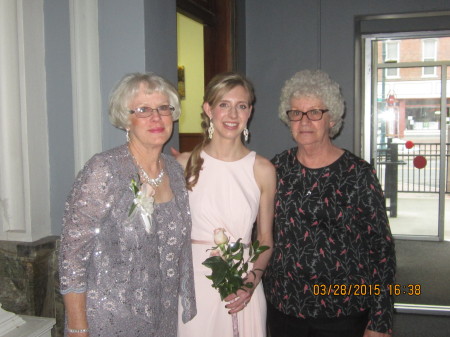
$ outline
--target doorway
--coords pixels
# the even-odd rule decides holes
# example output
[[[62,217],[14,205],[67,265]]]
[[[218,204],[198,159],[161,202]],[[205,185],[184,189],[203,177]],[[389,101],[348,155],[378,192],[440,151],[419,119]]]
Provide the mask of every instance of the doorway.
[[[448,36],[423,35],[419,37],[385,34],[381,36],[364,38],[366,49],[370,50],[370,63],[367,61],[366,83],[370,83],[370,119],[366,126],[364,142],[367,146],[364,153],[375,167],[386,197],[391,229],[395,237],[402,239],[431,240],[437,241],[450,240],[450,230],[445,224],[450,211],[450,172],[448,168],[450,153],[450,117],[449,113],[450,101],[449,95],[450,31]]]
[[[355,137],[355,142],[360,145],[362,157],[373,164],[385,194],[390,225],[396,242],[398,292],[394,296],[396,312],[450,315],[450,286],[447,281],[450,274],[449,256],[450,248],[450,191],[449,187],[450,123],[450,67],[450,13],[441,13],[421,13],[414,15],[391,15],[356,18],[356,34],[355,111],[361,111],[357,118],[361,126]],[[446,27],[446,30],[435,30],[438,26]],[[417,32],[417,27],[427,28]]]
[[[200,102],[196,101],[193,105],[186,107],[187,111],[183,111],[184,115],[191,117],[200,124],[199,113],[201,113],[201,109],[204,87],[216,74],[235,69],[235,53],[236,7],[235,0],[223,0],[219,1],[211,0],[177,0],[177,12],[182,15],[200,24],[203,28],[203,53],[204,67],[202,70],[203,78],[198,79],[198,76],[188,77],[184,77],[185,90],[196,81],[203,84]],[[190,151],[203,140],[203,135],[200,126],[196,129],[191,129],[183,130],[182,124],[180,127],[179,138],[180,152]],[[185,76],[189,66],[188,64],[178,65],[184,66]],[[196,48],[194,43],[191,48]]]

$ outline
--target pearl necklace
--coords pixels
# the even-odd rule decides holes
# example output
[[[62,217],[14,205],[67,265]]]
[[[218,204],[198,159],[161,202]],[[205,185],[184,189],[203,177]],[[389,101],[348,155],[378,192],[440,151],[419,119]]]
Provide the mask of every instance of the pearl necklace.
[[[159,173],[157,177],[155,178],[150,178],[148,174],[146,172],[141,166],[134,156],[130,151],[131,154],[135,162],[139,169],[140,176],[144,183],[147,183],[154,187],[155,189],[160,186],[163,180],[163,178],[165,174],[164,168],[162,168],[160,159],[158,160],[158,164],[161,168]]]
[[[144,182],[148,183],[155,188],[159,187],[161,184],[163,180],[165,173],[164,169],[161,167],[161,169],[157,177],[155,178],[150,178],[143,168],[137,163],[138,166],[140,171],[141,176],[144,181]],[[160,167],[161,165],[160,160],[158,162]]]

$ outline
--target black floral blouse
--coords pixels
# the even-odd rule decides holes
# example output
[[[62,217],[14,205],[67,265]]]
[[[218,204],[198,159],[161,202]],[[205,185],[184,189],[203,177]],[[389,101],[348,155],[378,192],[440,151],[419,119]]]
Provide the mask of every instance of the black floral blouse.
[[[348,316],[367,311],[369,315],[369,330],[386,333],[392,331],[393,300],[389,293],[388,286],[394,282],[395,270],[395,250],[386,212],[384,196],[374,170],[370,164],[347,151],[333,164],[319,169],[310,169],[300,164],[296,157],[297,147],[275,156],[272,160],[277,170],[277,186],[274,229],[274,252],[265,273],[264,286],[267,299],[272,305],[285,314],[301,318],[328,318]]]

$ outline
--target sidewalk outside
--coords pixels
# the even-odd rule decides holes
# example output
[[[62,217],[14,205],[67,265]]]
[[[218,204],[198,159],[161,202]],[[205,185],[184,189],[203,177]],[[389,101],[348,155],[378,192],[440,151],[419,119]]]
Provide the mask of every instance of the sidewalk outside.
[[[419,194],[399,193],[398,198],[397,218],[389,218],[392,233],[395,235],[409,235],[432,236],[437,236],[438,232],[438,217],[439,211],[438,198],[438,194]],[[445,200],[444,236],[446,241],[450,241],[450,195],[446,195]]]

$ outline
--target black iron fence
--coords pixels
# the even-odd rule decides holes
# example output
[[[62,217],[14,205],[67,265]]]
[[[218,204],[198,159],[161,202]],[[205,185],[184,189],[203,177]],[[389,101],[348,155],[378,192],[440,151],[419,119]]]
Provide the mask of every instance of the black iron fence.
[[[409,149],[402,143],[394,143],[389,140],[388,143],[382,143],[378,144],[377,171],[378,176],[387,198],[396,198],[397,192],[426,193],[439,193],[439,179],[441,174],[446,174],[445,181],[445,193],[450,193],[450,174],[449,170],[450,162],[450,143],[445,144],[445,171],[441,173],[440,166],[440,143],[417,143]],[[426,166],[420,169],[414,166],[414,160],[419,156],[425,157],[426,162]]]

